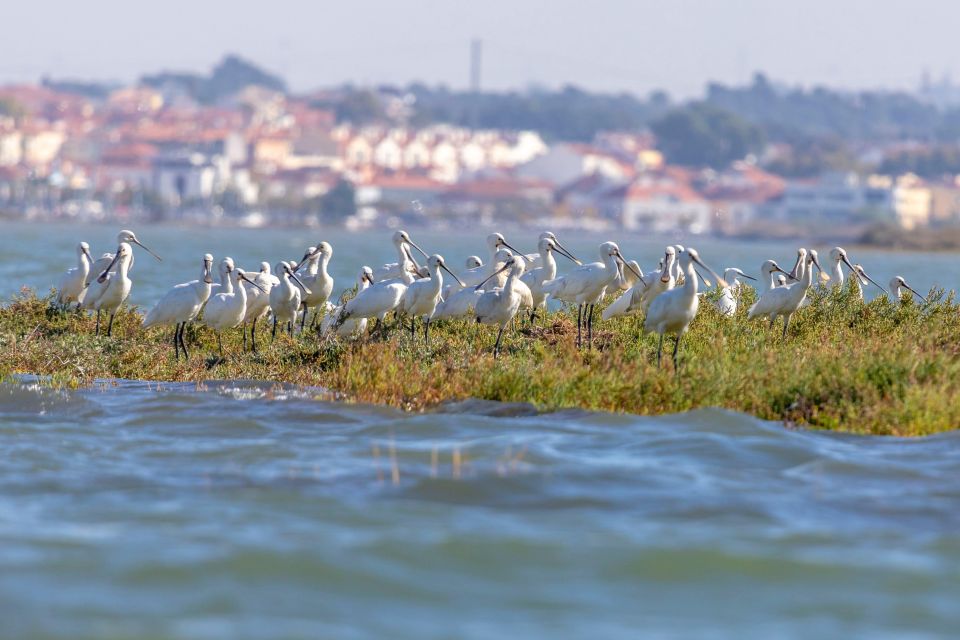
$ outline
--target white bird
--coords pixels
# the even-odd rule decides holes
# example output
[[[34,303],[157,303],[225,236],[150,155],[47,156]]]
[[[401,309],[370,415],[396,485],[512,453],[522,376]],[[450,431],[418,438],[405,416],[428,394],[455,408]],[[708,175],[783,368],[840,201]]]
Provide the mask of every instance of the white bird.
[[[798,252],[800,260],[794,271],[798,271],[799,265],[803,265],[802,273],[799,277],[799,281],[780,287],[774,287],[765,292],[750,308],[748,312],[748,319],[763,316],[769,317],[771,329],[778,316],[784,316],[783,338],[785,338],[788,326],[793,314],[801,307],[806,296],[807,289],[812,285],[813,277],[813,266],[817,267],[824,278],[830,279],[822,270],[815,251],[808,254],[802,247]],[[764,263],[764,270],[772,263],[775,271],[783,271],[774,263],[770,261]],[[770,271],[763,271],[769,280]]]
[[[333,291],[334,280],[328,271],[328,266],[333,253],[332,245],[324,241],[309,249],[294,271],[298,271],[305,262],[307,263],[307,273],[301,277],[301,281],[312,293],[302,296],[303,315],[301,322],[301,332],[303,332],[307,315],[311,309],[315,309],[311,327],[316,321],[319,307],[324,307]]]
[[[545,238],[553,241],[555,247],[557,252],[567,256],[578,265],[582,264],[573,254],[562,245],[555,234],[549,231],[545,231],[538,236],[538,252],[524,255],[527,265],[528,274],[530,270],[543,267],[545,263],[543,261],[543,254],[539,247]]]
[[[344,305],[333,306],[328,303],[327,312],[321,323],[321,334],[326,335],[333,333],[340,337],[349,337],[363,334],[366,330],[368,322],[367,318],[356,318],[348,319],[337,327],[336,322]],[[358,279],[358,293],[373,284],[373,271],[367,265],[361,269]]]
[[[293,265],[282,261],[277,263],[276,267],[279,283],[273,286],[269,292],[269,303],[273,316],[272,338],[275,338],[278,323],[286,323],[289,334],[293,336],[293,323],[296,318],[301,302],[301,291],[309,295],[310,291],[293,271]]]
[[[254,280],[259,288],[246,283],[242,285],[247,288],[247,306],[243,322],[244,326],[244,342],[243,347],[246,351],[246,324],[251,323],[250,332],[252,351],[256,353],[256,324],[258,320],[266,315],[270,308],[270,290],[280,282],[276,276],[272,275],[269,263],[264,261],[260,265],[260,269]]]
[[[69,269],[62,275],[58,288],[57,303],[66,308],[75,302],[79,307],[83,300],[87,287],[91,266],[94,262],[89,251],[89,245],[85,242],[80,242],[76,247],[77,261],[77,266]]]
[[[194,320],[210,296],[212,280],[211,271],[214,257],[210,254],[204,254],[200,279],[175,285],[156,303],[143,319],[143,328],[149,328],[155,326],[175,326],[173,341],[175,349],[175,358],[179,359],[180,348],[182,347],[185,359],[189,358],[183,335],[186,324]]]
[[[405,247],[405,245],[411,246],[421,253],[425,259],[429,257],[420,246],[413,242],[408,233],[402,229],[393,234],[392,241],[396,249],[398,257],[398,261],[394,263],[386,263],[374,271],[374,278],[375,282],[380,282],[392,279],[397,279],[401,278],[401,265],[405,262],[409,262],[408,268],[412,268],[418,276],[420,273],[420,266]]]
[[[253,279],[249,278],[242,269],[233,268],[228,273],[230,279],[225,290],[212,296],[204,309],[203,322],[216,332],[219,354],[223,356],[221,332],[241,325],[246,314],[247,292],[243,284],[245,282],[258,287]]]
[[[467,285],[459,290],[453,291],[446,295],[438,305],[433,316],[433,320],[468,317],[473,314],[476,302],[483,293],[482,285],[486,285],[487,279],[496,278],[491,284],[490,289],[496,288],[502,284],[497,279],[504,274],[498,273],[503,266],[513,255],[509,249],[501,248],[496,253],[490,263],[485,269],[485,275],[478,280],[472,277],[469,281],[464,279]]]
[[[373,283],[344,304],[334,326],[338,329],[348,320],[352,318],[377,318],[376,328],[382,328],[387,314],[398,309],[402,302],[408,286],[414,282],[414,277],[409,260],[405,260],[401,266],[400,272],[402,276],[400,280],[385,281]]]
[[[715,302],[715,306],[723,316],[731,317],[735,315],[738,307],[738,298],[740,286],[739,278],[744,278],[752,280],[757,280],[737,268],[730,267],[726,269],[723,274],[723,278],[727,283],[728,286],[723,287],[720,298]]]
[[[645,275],[636,261],[631,261],[626,264],[634,268],[639,275],[638,278],[632,270],[621,266],[620,289],[625,291],[603,310],[601,318],[606,320],[631,314],[640,308],[639,302],[634,305],[634,298],[639,301],[643,299],[643,290],[649,287],[648,283],[659,277],[663,267],[663,260],[661,260],[657,271]]]
[[[465,262],[465,267],[468,271],[472,269],[479,268],[483,268],[483,261],[477,256],[469,256]]]
[[[776,285],[774,285],[778,287],[786,285],[787,279],[786,275],[782,274],[778,274],[776,277]]]
[[[889,290],[892,294],[895,300],[901,300],[902,294],[901,289],[905,289],[911,292],[922,300],[926,301],[926,298],[917,291],[908,285],[902,276],[896,276],[889,282]]]
[[[842,288],[845,280],[843,271],[841,267],[841,262],[847,265],[853,272],[854,268],[848,258],[847,252],[841,247],[835,247],[829,251],[829,257],[831,262],[830,267],[831,284]]]
[[[411,340],[415,337],[416,317],[421,317],[424,323],[424,341],[428,344],[429,336],[429,326],[441,296],[443,282],[442,271],[447,271],[458,283],[463,284],[457,276],[446,267],[443,257],[435,253],[427,261],[427,266],[429,277],[410,283],[403,297],[401,306],[406,313],[411,316]]]
[[[665,250],[664,265],[659,272],[655,271],[647,274],[644,280],[646,287],[635,287],[629,310],[633,310],[638,307],[646,313],[650,305],[655,298],[664,292],[673,289],[678,283],[681,271],[677,260],[678,250],[673,246],[668,246]]]
[[[521,294],[515,289],[524,271],[524,261],[523,256],[512,256],[499,271],[510,271],[503,288],[484,292],[477,301],[475,311],[477,322],[485,324],[500,325],[494,348],[494,354],[495,358],[499,356],[500,345],[505,327],[516,316],[521,304]],[[484,283],[476,286],[478,290]]]
[[[541,235],[538,245],[540,266],[533,269],[523,274],[520,281],[527,285],[531,293],[531,301],[530,318],[532,323],[539,308],[544,307],[544,317],[546,317],[546,303],[547,293],[543,288],[543,283],[555,279],[557,274],[557,264],[553,254],[554,250],[577,264],[577,260],[568,252],[559,246],[553,238],[546,236],[552,233],[548,232]]]
[[[96,286],[91,285],[90,290],[96,292],[92,308],[97,311],[96,333],[99,334],[100,320],[101,311],[108,313],[110,317],[107,332],[108,338],[112,333],[112,323],[117,312],[129,295],[132,286],[132,282],[128,275],[132,252],[130,245],[125,242],[120,244],[112,260],[98,276],[96,282]]]
[[[555,299],[578,304],[578,328],[577,347],[581,346],[582,328],[585,323],[588,335],[588,344],[592,346],[593,307],[601,300],[608,286],[613,286],[618,278],[618,263],[627,264],[615,242],[605,242],[600,245],[599,252],[601,261],[581,266],[565,275],[543,283],[542,289]],[[583,313],[586,305],[588,313]],[[641,274],[635,273],[638,278]]]
[[[646,316],[644,326],[647,331],[659,333],[659,343],[657,357],[658,367],[661,363],[664,334],[671,333],[677,335],[673,354],[674,368],[678,367],[678,352],[681,339],[688,329],[696,314],[699,304],[697,275],[694,264],[699,265],[711,273],[721,287],[727,286],[726,282],[701,260],[695,249],[689,248],[680,253],[678,262],[680,271],[684,278],[682,285],[660,294],[651,303]]]
[[[676,284],[680,284],[682,272],[678,261],[675,260],[670,270],[674,281]],[[674,252],[676,256],[679,256],[685,249],[683,245],[678,244],[673,246]]]

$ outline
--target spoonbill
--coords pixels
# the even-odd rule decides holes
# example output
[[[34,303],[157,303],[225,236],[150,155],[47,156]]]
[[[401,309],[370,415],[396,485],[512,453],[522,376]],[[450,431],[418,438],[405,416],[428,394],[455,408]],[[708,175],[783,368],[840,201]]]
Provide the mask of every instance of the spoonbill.
[[[144,318],[143,325],[144,329],[156,326],[175,326],[173,341],[175,349],[175,358],[179,359],[180,349],[182,348],[185,359],[189,358],[183,335],[186,324],[194,320],[210,296],[213,281],[211,275],[213,256],[208,253],[203,256],[202,270],[199,279],[175,285],[157,302]]]
[[[279,283],[271,287],[268,295],[269,303],[273,316],[272,338],[275,339],[278,323],[286,323],[289,334],[293,335],[293,323],[296,318],[301,302],[301,290],[308,295],[312,292],[308,289],[294,272],[291,264],[282,261],[277,263],[276,268],[279,279]]]
[[[311,325],[315,324],[319,310],[328,300],[333,291],[334,281],[328,270],[328,266],[333,253],[332,247],[328,242],[322,241],[308,251],[294,270],[298,271],[305,262],[307,263],[307,273],[301,277],[301,281],[312,293],[302,296],[303,315],[301,322],[301,334],[304,330],[306,318],[310,310],[314,308],[314,315]]]
[[[647,311],[644,326],[646,331],[659,333],[659,341],[657,359],[658,367],[661,363],[664,333],[672,333],[677,336],[673,355],[674,368],[678,368],[678,354],[681,338],[687,331],[697,312],[699,304],[697,273],[694,265],[699,265],[710,273],[721,287],[725,287],[729,284],[702,261],[694,248],[688,248],[681,252],[678,260],[680,272],[684,276],[683,284],[660,294],[651,303]]]
[[[550,231],[545,231],[538,236],[538,252],[524,255],[527,265],[528,273],[533,269],[541,268],[545,265],[543,252],[539,249],[544,240],[551,240],[554,244],[555,250],[563,255],[570,258],[578,266],[583,264],[574,255],[562,245],[555,234]]]
[[[588,336],[588,344],[592,345],[593,310],[596,304],[601,300],[607,288],[615,283],[619,274],[619,264],[627,264],[615,242],[604,242],[599,246],[600,261],[581,266],[565,275],[543,283],[541,288],[555,299],[578,304],[578,324],[577,347],[581,346],[583,325],[586,325]],[[640,273],[633,274],[640,278]],[[630,271],[634,269],[628,265]]]
[[[845,264],[852,272],[856,270],[848,257],[846,250],[841,247],[835,247],[829,251],[831,284],[835,286],[843,287],[845,279],[841,264]]]
[[[377,318],[376,328],[384,327],[384,321],[387,314],[399,308],[409,285],[414,282],[414,276],[409,267],[409,261],[404,261],[404,266],[400,269],[401,279],[397,281],[370,282],[370,286],[358,292],[356,296],[345,303],[334,325],[338,329],[350,318]]]
[[[524,260],[522,256],[512,256],[499,271],[489,277],[490,280],[501,272],[510,271],[504,287],[484,292],[477,300],[475,310],[477,323],[499,325],[499,329],[494,348],[494,358],[499,357],[500,345],[505,327],[516,316],[521,304],[521,295],[515,288],[524,271]],[[482,283],[475,288],[478,290],[486,283]]]
[[[723,274],[723,278],[728,284],[728,286],[722,287],[721,296],[715,303],[716,307],[723,316],[731,317],[735,315],[737,310],[738,305],[739,285],[740,285],[739,278],[744,278],[755,281],[757,279],[748,275],[738,268],[731,267],[726,269]]]
[[[58,289],[57,303],[67,309],[74,301],[79,308],[86,292],[91,266],[94,262],[90,254],[88,242],[81,242],[76,246],[77,266],[67,270],[61,277]]]
[[[333,333],[341,337],[348,337],[363,334],[366,330],[368,322],[367,318],[357,318],[349,319],[336,327],[336,322],[341,312],[343,304],[329,308],[321,324],[321,334],[326,335]],[[373,270],[365,265],[361,270],[358,277],[358,292],[368,288],[373,281]]]
[[[410,283],[402,299],[402,308],[411,318],[411,340],[415,337],[416,318],[421,316],[424,324],[424,341],[428,344],[430,323],[440,298],[443,284],[442,271],[446,271],[459,283],[463,285],[462,281],[446,266],[443,257],[437,253],[427,259],[427,266],[429,277]]]
[[[785,340],[789,323],[792,316],[801,306],[806,296],[806,292],[812,284],[813,278],[813,266],[817,267],[823,277],[829,278],[822,270],[819,261],[815,252],[808,253],[805,249],[801,248],[798,253],[800,258],[798,266],[794,268],[795,273],[800,263],[804,266],[800,280],[781,287],[774,287],[766,291],[750,308],[748,312],[748,320],[760,316],[769,316],[771,329],[778,316],[784,316],[784,327],[782,336]],[[769,261],[763,265],[765,270],[772,261]]]
[[[418,245],[412,240],[407,232],[403,230],[397,230],[392,237],[392,242],[396,249],[398,257],[398,261],[394,263],[386,263],[374,271],[374,278],[375,282],[379,282],[391,279],[397,279],[401,278],[401,266],[405,262],[409,262],[408,268],[412,268],[418,276],[421,268],[405,248],[405,244],[411,246],[417,250],[425,258],[429,258],[428,254]]]
[[[443,301],[447,299],[456,292],[466,287],[475,285],[488,275],[488,270],[484,265],[483,261],[477,256],[469,256],[465,262],[465,269],[460,280],[466,284],[462,287],[458,284],[449,284],[445,285],[442,296]]]
[[[204,312],[203,320],[206,325],[213,329],[217,337],[219,355],[223,356],[221,332],[241,325],[246,314],[247,291],[243,284],[245,282],[255,287],[260,288],[254,279],[249,278],[242,269],[232,268],[228,273],[230,279],[225,290],[212,296],[207,303]]]
[[[243,322],[244,326],[244,342],[243,347],[246,351],[246,324],[251,323],[250,332],[252,351],[256,353],[256,325],[258,320],[266,315],[270,307],[270,292],[274,286],[279,284],[279,279],[271,273],[271,266],[265,261],[260,263],[260,269],[255,278],[255,282],[260,287],[255,287],[246,283],[242,285],[247,288],[247,305]]]
[[[508,249],[500,248],[496,253],[488,267],[484,268],[485,274],[479,280],[472,276],[469,280],[463,279],[468,284],[462,289],[449,293],[438,305],[433,316],[432,320],[466,317],[473,314],[477,300],[483,292],[482,288],[486,281],[501,276],[500,269],[514,254]],[[490,290],[502,284],[499,281],[493,281]]]
[[[778,274],[776,277],[776,285],[774,285],[778,287],[786,285],[787,279],[786,275],[782,274]]]
[[[557,264],[553,254],[553,250],[577,264],[577,260],[568,252],[559,246],[550,233],[541,234],[538,246],[540,265],[522,275],[521,282],[527,285],[531,292],[531,301],[530,320],[533,321],[539,308],[543,307],[546,316],[546,302],[547,294],[543,288],[543,283],[555,279],[557,274]]]
[[[112,336],[112,324],[116,314],[123,303],[128,297],[132,286],[132,282],[128,275],[132,254],[132,249],[128,243],[122,242],[119,246],[112,260],[98,276],[95,299],[93,307],[97,312],[96,334],[99,335],[101,310],[109,314],[109,322],[107,332],[108,337]],[[112,270],[116,267],[116,271]]]
[[[902,276],[896,276],[889,282],[889,290],[897,301],[901,300],[902,293],[901,289],[905,289],[911,292],[922,300],[926,300],[925,296],[921,295],[918,291],[909,286]]]

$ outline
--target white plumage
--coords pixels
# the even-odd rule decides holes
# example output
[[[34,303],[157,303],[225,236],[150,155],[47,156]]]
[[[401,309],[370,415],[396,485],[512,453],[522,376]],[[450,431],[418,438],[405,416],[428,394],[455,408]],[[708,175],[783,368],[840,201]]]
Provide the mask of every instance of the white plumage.
[[[89,245],[85,242],[81,242],[76,246],[77,266],[67,270],[61,277],[58,289],[57,302],[67,308],[74,303],[81,304],[87,289],[91,266],[94,262],[89,252]]]

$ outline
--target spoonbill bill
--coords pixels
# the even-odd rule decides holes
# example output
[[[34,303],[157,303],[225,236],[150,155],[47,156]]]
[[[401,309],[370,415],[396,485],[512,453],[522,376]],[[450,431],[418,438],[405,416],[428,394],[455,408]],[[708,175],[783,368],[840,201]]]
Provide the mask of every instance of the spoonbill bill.
[[[125,243],[141,247],[158,261],[162,261],[162,259],[139,240],[134,232],[130,230],[121,230],[117,236],[117,245]],[[91,268],[92,275],[102,273],[113,260],[114,255],[107,253],[97,260]],[[131,251],[128,270],[132,269],[134,262],[134,257]]]
[[[57,303],[67,309],[71,304],[77,303],[78,309],[83,300],[87,287],[91,266],[94,262],[90,254],[88,242],[81,242],[76,246],[77,266],[67,270],[61,277],[58,289]]]
[[[862,301],[864,297],[863,286],[868,283],[872,283],[878,288],[886,294],[887,290],[868,275],[866,273],[862,266],[859,263],[854,265],[853,272],[858,276],[854,280],[857,295]]]
[[[588,336],[588,345],[592,345],[593,309],[602,298],[609,286],[613,286],[619,276],[619,264],[627,264],[615,242],[603,242],[599,248],[600,261],[581,266],[565,275],[543,283],[541,288],[555,299],[578,304],[578,325],[577,346],[580,347],[582,342],[582,331],[585,324]],[[636,271],[634,275],[640,278],[640,274]],[[632,271],[634,267],[626,266]]]
[[[282,261],[277,263],[276,267],[279,283],[271,287],[268,295],[269,303],[273,316],[272,338],[275,339],[278,323],[286,323],[289,334],[293,336],[293,324],[301,304],[301,291],[308,295],[312,292],[308,289],[294,272],[291,264]]]
[[[657,358],[658,367],[661,364],[664,334],[669,333],[675,334],[676,341],[673,353],[673,359],[675,370],[678,366],[678,354],[680,341],[695,317],[699,306],[698,285],[695,265],[699,265],[710,273],[721,287],[725,287],[729,284],[701,260],[696,250],[691,247],[681,252],[678,260],[680,272],[683,276],[683,284],[660,294],[651,303],[647,311],[644,326],[646,331],[659,333],[659,340]]]
[[[409,284],[402,300],[402,308],[411,318],[411,340],[415,337],[416,318],[421,317],[424,324],[424,341],[428,344],[430,323],[441,296],[443,281],[442,271],[446,271],[455,280],[462,285],[462,281],[446,266],[443,257],[437,253],[427,259],[427,266],[429,277],[415,281]]]
[[[528,273],[532,270],[545,266],[544,255],[540,247],[544,240],[551,240],[556,251],[569,258],[577,265],[582,265],[582,262],[575,257],[566,247],[562,245],[556,235],[550,231],[545,231],[538,236],[538,252],[524,255],[527,265]]]
[[[175,285],[156,303],[143,319],[143,328],[149,328],[155,326],[175,326],[173,341],[175,349],[175,358],[179,359],[180,349],[182,348],[185,360],[189,358],[183,335],[186,325],[195,319],[210,296],[213,281],[211,275],[213,256],[208,253],[203,256],[202,269],[199,279]]]

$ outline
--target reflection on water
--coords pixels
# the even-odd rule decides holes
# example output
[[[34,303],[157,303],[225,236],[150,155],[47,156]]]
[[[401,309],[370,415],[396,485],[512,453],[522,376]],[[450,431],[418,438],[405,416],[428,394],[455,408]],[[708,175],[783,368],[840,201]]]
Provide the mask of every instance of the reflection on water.
[[[538,414],[528,406],[465,401],[425,415],[323,401],[323,390],[240,382],[203,385],[113,382],[78,391],[52,390],[27,378],[0,385],[0,632],[3,637],[114,637],[238,638],[251,637],[622,637],[684,635],[699,637],[949,637],[960,625],[957,592],[960,576],[960,435],[911,440],[845,436],[791,430],[718,409],[657,418],[580,412]]]

